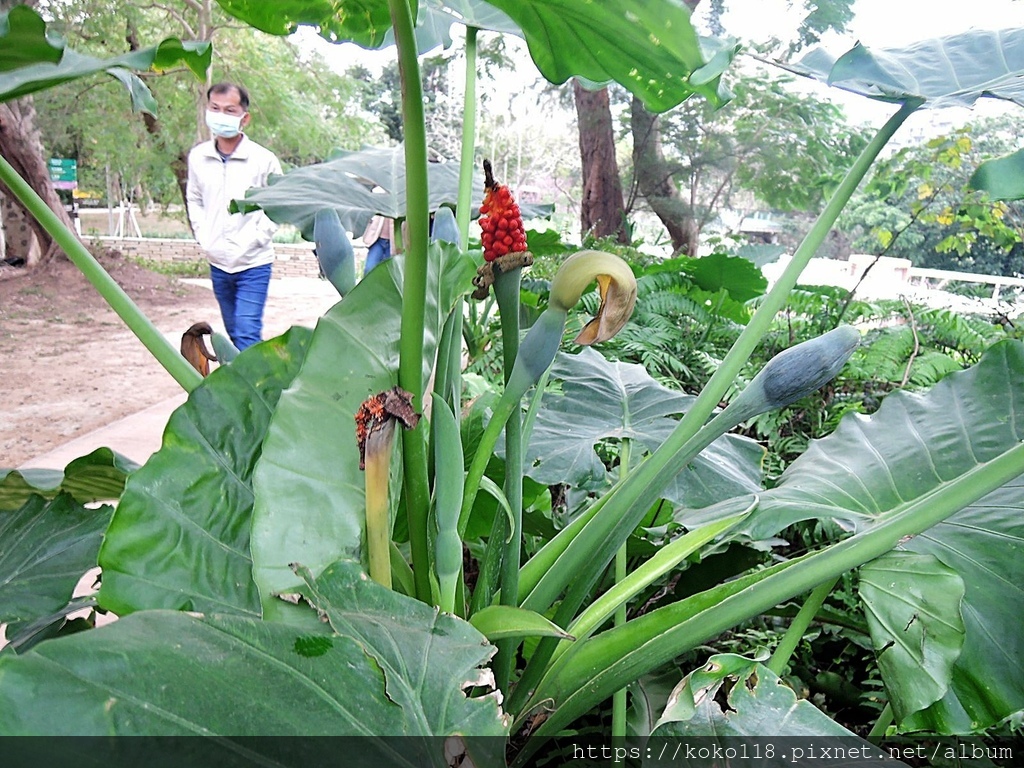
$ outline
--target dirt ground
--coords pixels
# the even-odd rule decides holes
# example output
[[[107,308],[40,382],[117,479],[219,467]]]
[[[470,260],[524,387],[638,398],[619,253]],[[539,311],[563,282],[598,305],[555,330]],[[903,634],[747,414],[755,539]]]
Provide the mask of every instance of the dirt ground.
[[[43,271],[25,276],[20,269],[0,266],[0,467],[15,467],[64,443],[182,392],[179,386],[153,358],[73,264],[61,258]],[[208,321],[217,330],[222,330],[219,311],[211,290],[139,267],[112,250],[100,257],[101,263],[159,329],[177,346],[182,332],[195,322]],[[291,281],[273,280],[265,315],[264,338],[277,335],[296,323],[310,327],[337,298],[314,283],[310,290],[293,292],[281,290],[274,284]]]

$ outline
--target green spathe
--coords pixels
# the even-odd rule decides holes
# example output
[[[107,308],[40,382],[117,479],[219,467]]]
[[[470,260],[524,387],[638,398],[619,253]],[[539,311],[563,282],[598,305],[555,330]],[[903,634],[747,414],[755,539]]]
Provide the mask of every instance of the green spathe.
[[[859,344],[861,334],[851,326],[845,325],[783,351],[771,359],[749,385],[730,406],[741,413],[741,420],[745,420],[761,413],[784,407],[810,394],[832,380],[840,371]]]

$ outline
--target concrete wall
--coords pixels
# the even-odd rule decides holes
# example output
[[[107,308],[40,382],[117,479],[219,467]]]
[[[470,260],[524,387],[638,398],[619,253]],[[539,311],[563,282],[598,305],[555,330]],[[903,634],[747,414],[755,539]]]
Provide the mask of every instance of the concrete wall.
[[[203,254],[196,241],[189,239],[132,238],[96,237],[91,239],[107,248],[120,251],[126,256],[156,261],[181,262],[192,262],[204,260]],[[273,270],[273,277],[318,277],[319,270],[312,243],[302,243],[293,244],[274,243],[275,259]],[[365,248],[356,245],[355,250],[358,274],[365,259]]]

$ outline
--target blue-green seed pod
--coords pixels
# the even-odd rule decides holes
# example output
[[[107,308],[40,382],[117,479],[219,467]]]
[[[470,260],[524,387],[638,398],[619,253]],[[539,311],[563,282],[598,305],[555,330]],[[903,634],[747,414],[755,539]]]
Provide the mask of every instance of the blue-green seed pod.
[[[803,342],[780,353],[771,359],[741,394],[730,404],[729,409],[736,411],[736,421],[743,421],[764,412],[781,408],[794,402],[824,386],[836,376],[859,345],[861,335],[853,326],[844,325],[813,339]]]

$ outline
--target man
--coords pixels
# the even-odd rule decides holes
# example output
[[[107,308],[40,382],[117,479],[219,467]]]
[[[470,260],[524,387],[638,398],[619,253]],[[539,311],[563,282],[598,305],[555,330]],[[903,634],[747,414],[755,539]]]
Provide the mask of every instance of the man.
[[[206,122],[213,138],[194,147],[188,157],[187,205],[189,218],[195,237],[210,263],[211,280],[227,334],[238,349],[242,350],[261,340],[263,317],[274,254],[270,240],[277,226],[261,211],[244,214],[228,214],[231,199],[243,198],[248,188],[266,186],[269,175],[282,173],[280,163],[272,152],[248,138],[243,131],[250,121],[248,93],[244,87],[231,83],[220,83],[208,88]]]

